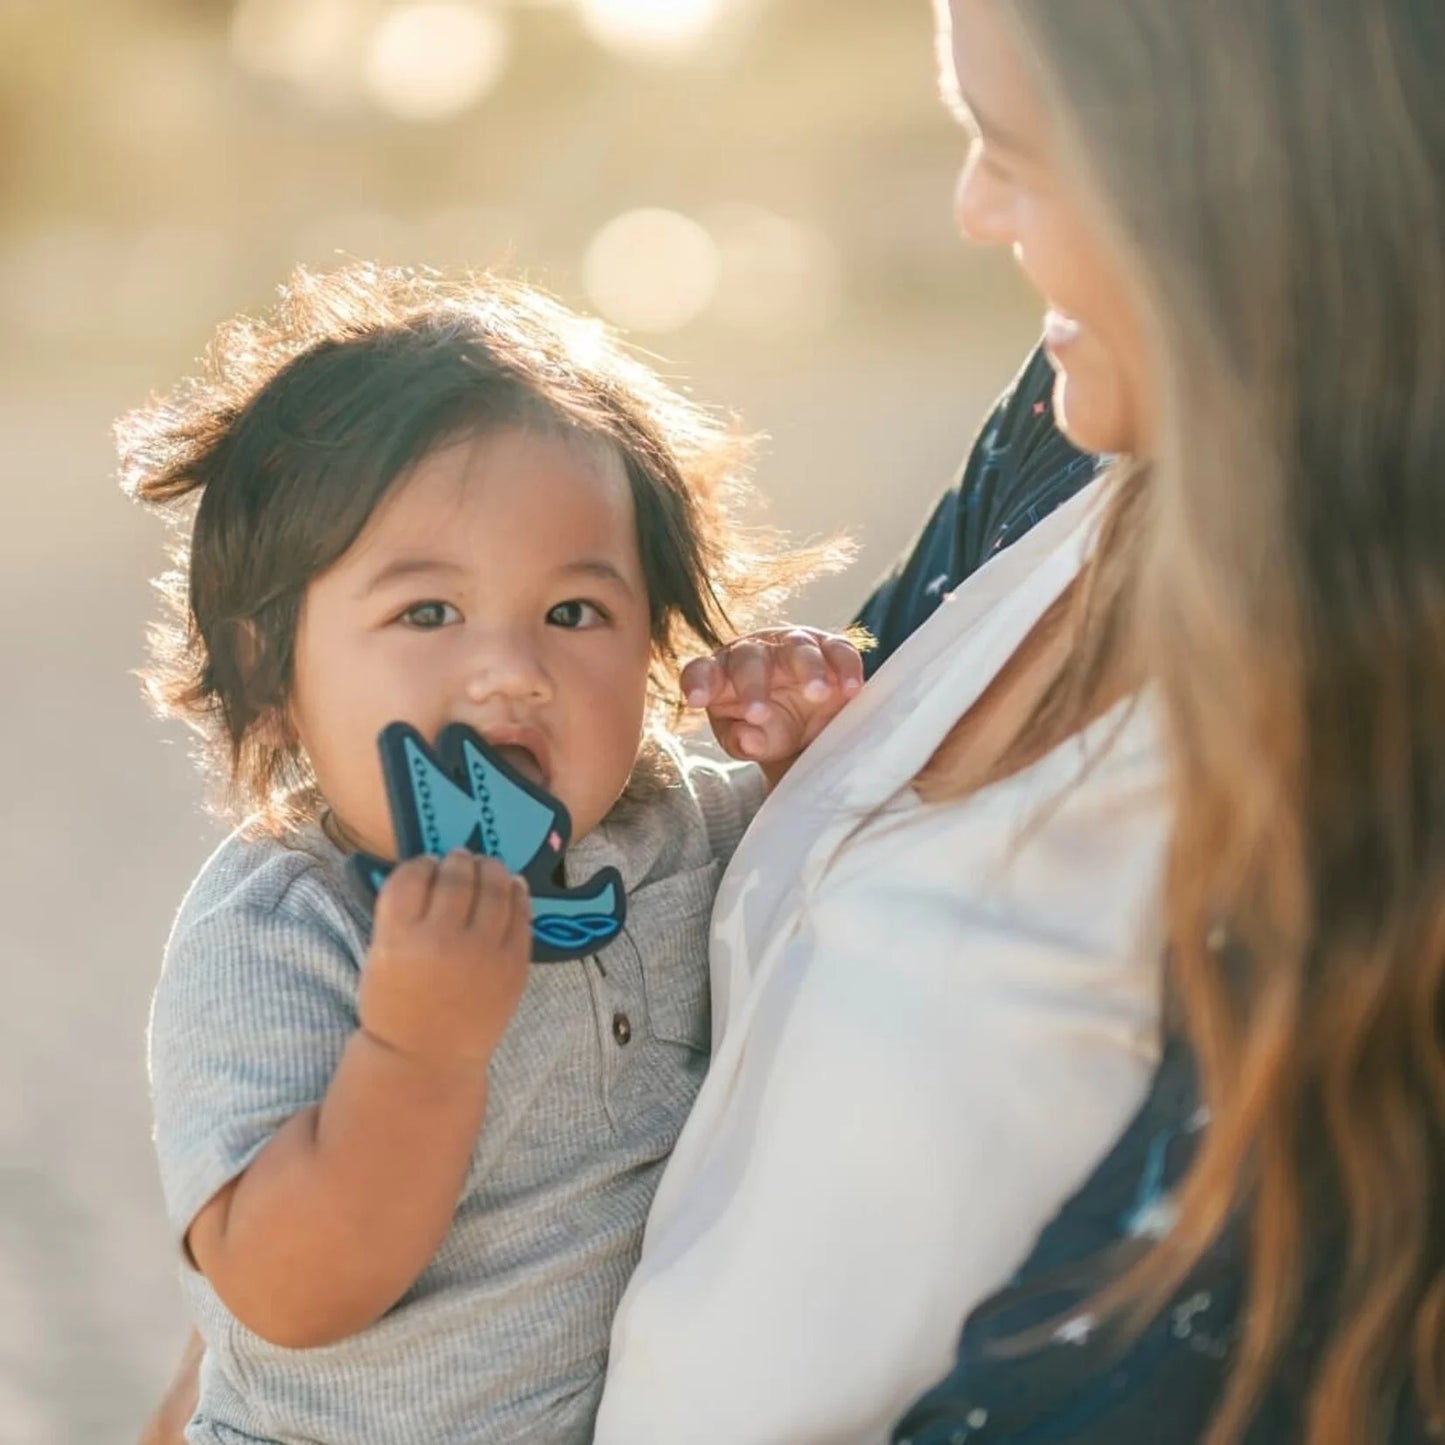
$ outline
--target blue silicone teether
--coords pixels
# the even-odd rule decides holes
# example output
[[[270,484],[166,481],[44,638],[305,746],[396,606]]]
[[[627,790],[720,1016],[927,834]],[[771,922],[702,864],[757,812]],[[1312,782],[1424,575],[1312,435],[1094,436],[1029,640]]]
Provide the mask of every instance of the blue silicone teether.
[[[433,750],[413,727],[399,722],[388,725],[379,736],[379,746],[399,859],[425,854],[440,856],[459,847],[500,859],[510,871],[526,878],[531,895],[534,962],[573,960],[603,948],[621,931],[627,907],[621,878],[615,868],[604,868],[577,889],[565,889],[554,882],[570,835],[570,816],[562,803],[508,765],[474,730],[460,723],[445,728]],[[368,854],[355,854],[349,865],[371,896],[378,891],[393,866]]]

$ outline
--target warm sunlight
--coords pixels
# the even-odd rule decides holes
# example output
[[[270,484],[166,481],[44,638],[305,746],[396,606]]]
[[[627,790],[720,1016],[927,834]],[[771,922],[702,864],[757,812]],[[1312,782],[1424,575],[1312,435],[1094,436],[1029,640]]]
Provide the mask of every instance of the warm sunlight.
[[[604,45],[619,52],[666,59],[693,50],[705,40],[724,8],[724,0],[577,0],[585,27]]]

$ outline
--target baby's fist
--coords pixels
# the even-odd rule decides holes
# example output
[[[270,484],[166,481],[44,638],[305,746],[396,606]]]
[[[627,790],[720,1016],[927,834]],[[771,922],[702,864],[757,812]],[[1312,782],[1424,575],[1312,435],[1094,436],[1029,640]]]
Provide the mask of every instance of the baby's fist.
[[[377,897],[372,941],[362,973],[359,1006],[361,1027],[394,1050],[434,1064],[486,1063],[513,1014],[527,982],[531,948],[530,897],[524,880],[511,876],[499,861],[458,850],[440,859],[425,856],[409,859],[394,870]]]
[[[774,782],[863,686],[862,658],[851,640],[840,635],[808,629],[779,627],[760,630],[737,640],[708,657],[693,659],[683,670],[680,684],[689,707],[705,708],[719,745],[732,756],[759,763]]]

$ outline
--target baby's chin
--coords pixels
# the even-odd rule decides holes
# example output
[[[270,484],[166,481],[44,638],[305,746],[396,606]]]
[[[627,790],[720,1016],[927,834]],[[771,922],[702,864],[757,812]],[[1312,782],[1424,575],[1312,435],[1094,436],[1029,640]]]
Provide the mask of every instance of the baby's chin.
[[[328,807],[321,815],[320,826],[327,839],[343,853],[365,853],[389,863],[398,862],[396,845],[389,828],[383,835],[375,829],[358,826],[344,819],[333,809]]]
[[[557,791],[553,794],[566,809],[571,827],[569,848],[588,837],[606,822],[613,812],[629,795],[636,780],[633,772],[619,778],[609,778],[603,785],[595,787],[585,797],[568,787],[565,779],[559,780]]]

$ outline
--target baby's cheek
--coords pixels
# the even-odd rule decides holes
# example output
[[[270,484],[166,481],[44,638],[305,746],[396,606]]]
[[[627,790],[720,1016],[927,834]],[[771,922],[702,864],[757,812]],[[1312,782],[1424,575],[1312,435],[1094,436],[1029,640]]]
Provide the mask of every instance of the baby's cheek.
[[[596,741],[592,751],[590,781],[594,792],[614,797],[626,786],[637,761],[642,735],[642,716],[614,715],[595,734]]]
[[[395,851],[383,776],[374,737],[367,743],[364,729],[350,735],[337,726],[326,741],[320,740],[308,751],[320,793],[349,841],[383,857],[394,857]]]
[[[344,794],[342,799],[331,800],[332,809],[341,825],[348,842],[361,849],[389,861],[395,861],[397,854],[394,832],[385,796],[378,790],[367,789],[363,791],[353,788]]]
[[[628,784],[640,750],[645,706],[635,705],[618,690],[596,696],[578,715],[572,737],[569,766],[557,775],[557,793],[572,815],[575,837],[600,822]]]

